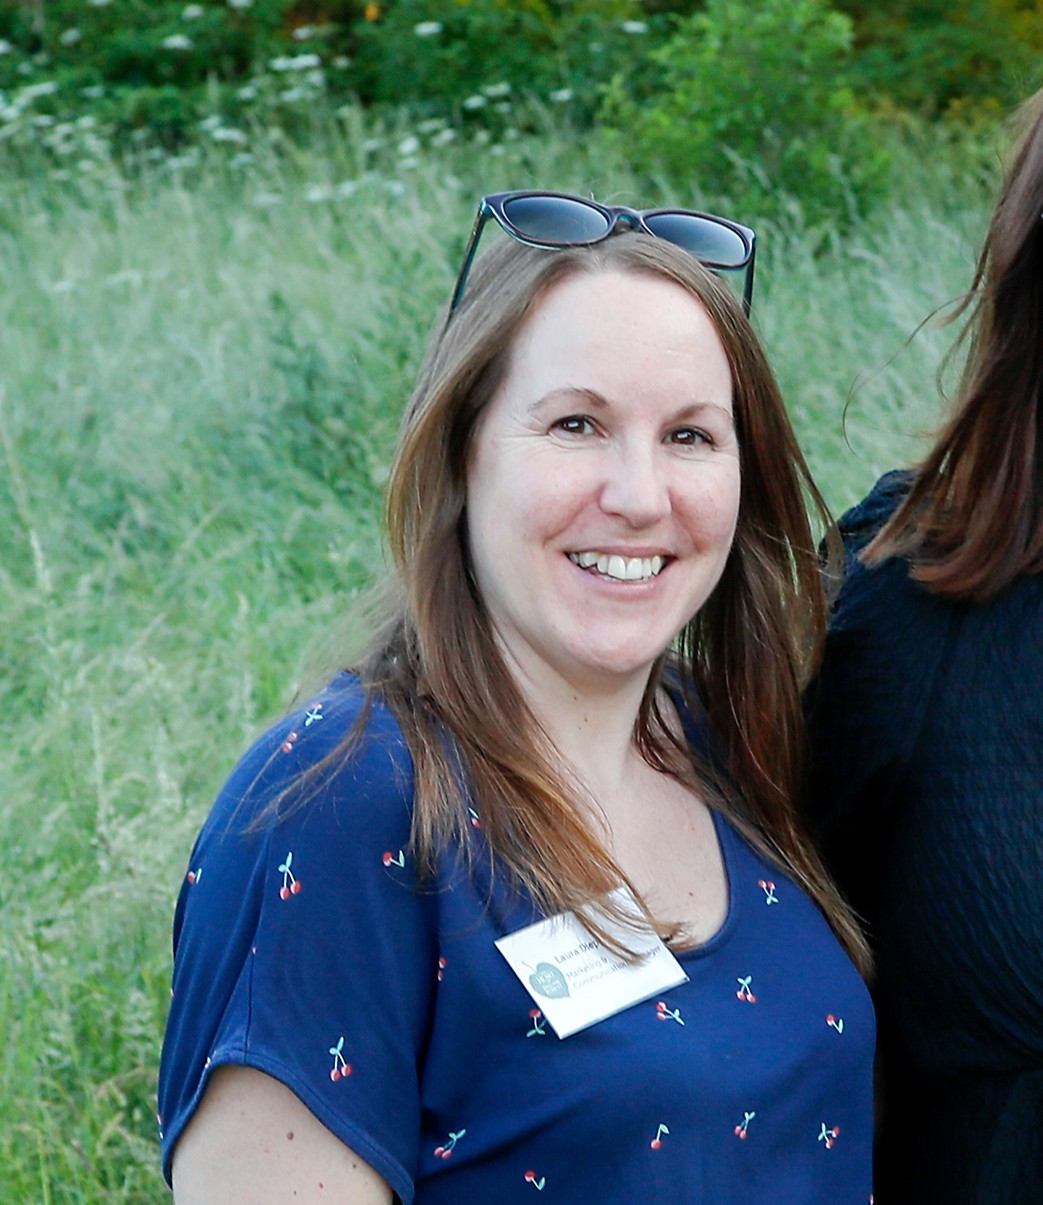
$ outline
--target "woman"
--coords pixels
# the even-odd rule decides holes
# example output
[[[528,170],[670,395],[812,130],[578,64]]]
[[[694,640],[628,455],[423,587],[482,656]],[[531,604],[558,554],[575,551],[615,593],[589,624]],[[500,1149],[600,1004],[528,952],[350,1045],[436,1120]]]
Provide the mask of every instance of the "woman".
[[[813,704],[811,801],[831,862],[856,908],[868,919],[875,952],[884,1093],[877,1175],[880,1202],[992,1203],[1036,1200],[1043,1189],[1043,788],[1043,435],[1043,92],[1030,104],[1028,126],[1004,182],[963,311],[971,307],[969,351],[953,416],[924,460],[910,473],[890,473],[841,523],[849,559]]]
[[[610,211],[578,198],[524,194],[484,198],[447,323],[434,341],[404,422],[387,501],[396,588],[368,658],[259,741],[228,782],[196,846],[176,917],[174,993],[159,1087],[166,1163],[179,1205],[204,1200],[402,1202],[528,1201],[536,1191],[563,1202],[868,1201],[873,1018],[866,991],[847,953],[862,958],[860,939],[797,827],[792,796],[800,775],[801,689],[824,624],[804,489],[812,489],[764,356],[731,290],[671,239],[728,268],[750,266],[753,236],[719,218]],[[539,249],[506,240],[469,266],[487,217]],[[689,235],[739,240],[723,253]]]

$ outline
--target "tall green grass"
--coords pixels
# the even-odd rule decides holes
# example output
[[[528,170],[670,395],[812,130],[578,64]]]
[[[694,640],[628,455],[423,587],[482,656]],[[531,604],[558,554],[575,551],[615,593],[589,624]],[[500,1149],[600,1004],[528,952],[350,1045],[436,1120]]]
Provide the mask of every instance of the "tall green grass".
[[[152,1096],[168,992],[170,915],[192,838],[233,758],[316,667],[331,667],[358,622],[360,589],[381,570],[380,493],[399,412],[436,313],[450,287],[479,192],[507,187],[556,186],[629,202],[689,202],[699,195],[649,197],[616,161],[565,133],[488,149],[455,146],[376,171],[362,143],[373,131],[345,129],[308,150],[153,168],[130,176],[102,161],[59,175],[26,161],[8,163],[0,191],[0,745],[0,1200],[7,1202],[137,1202],[162,1200]],[[909,459],[939,415],[934,373],[952,332],[914,327],[967,283],[986,202],[976,174],[938,162],[926,173],[913,155],[885,212],[843,239],[793,223],[763,231],[755,309],[814,468],[835,508],[852,503],[882,470]]]

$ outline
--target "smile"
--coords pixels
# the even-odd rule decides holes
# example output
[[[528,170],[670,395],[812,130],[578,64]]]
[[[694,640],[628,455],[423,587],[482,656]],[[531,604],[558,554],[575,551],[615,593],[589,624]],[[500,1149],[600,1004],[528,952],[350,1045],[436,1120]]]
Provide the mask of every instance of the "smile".
[[[666,558],[660,556],[628,558],[617,554],[601,553],[596,551],[568,552],[568,558],[581,569],[596,569],[598,574],[622,581],[642,581],[656,577],[663,568]]]

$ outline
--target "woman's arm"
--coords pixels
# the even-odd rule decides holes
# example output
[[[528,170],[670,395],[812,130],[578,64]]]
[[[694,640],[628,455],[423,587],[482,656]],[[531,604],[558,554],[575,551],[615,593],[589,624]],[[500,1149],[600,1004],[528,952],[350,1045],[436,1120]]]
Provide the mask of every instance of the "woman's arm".
[[[331,1205],[392,1205],[392,1192],[383,1179],[364,1161],[320,1123],[288,1088],[259,1070],[228,1065],[215,1070],[199,1108],[177,1144],[173,1161],[173,1186],[176,1205],[247,1202],[251,1205]]]

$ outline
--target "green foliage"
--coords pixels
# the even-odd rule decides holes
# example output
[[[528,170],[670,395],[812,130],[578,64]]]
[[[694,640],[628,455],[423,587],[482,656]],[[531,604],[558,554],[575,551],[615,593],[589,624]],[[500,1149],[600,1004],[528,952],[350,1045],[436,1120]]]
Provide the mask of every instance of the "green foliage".
[[[483,119],[509,108],[508,96],[519,94],[547,98],[570,93],[576,111],[589,119],[596,105],[597,89],[627,62],[644,52],[643,42],[656,35],[643,17],[639,0],[525,0],[521,3],[493,0],[397,0],[377,22],[357,24],[353,32],[359,97],[365,102],[413,103]]]
[[[628,80],[620,76],[607,96],[601,118],[625,140],[635,165],[648,173],[661,166],[675,186],[702,195],[727,196],[739,215],[780,214],[796,199],[807,222],[848,220],[882,193],[886,164],[865,114],[857,107],[852,86],[852,25],[848,18],[828,8],[822,0],[764,0],[753,9],[743,0],[708,0],[705,9],[679,23],[672,38],[649,54],[658,84],[653,93],[634,96]]]
[[[873,0],[836,0],[837,7],[850,14],[856,22],[859,72],[863,81],[874,93],[896,107],[905,108],[927,117],[949,114],[984,113],[991,117],[1021,100],[1043,82],[1043,4],[1038,0],[893,0],[885,5]]]

